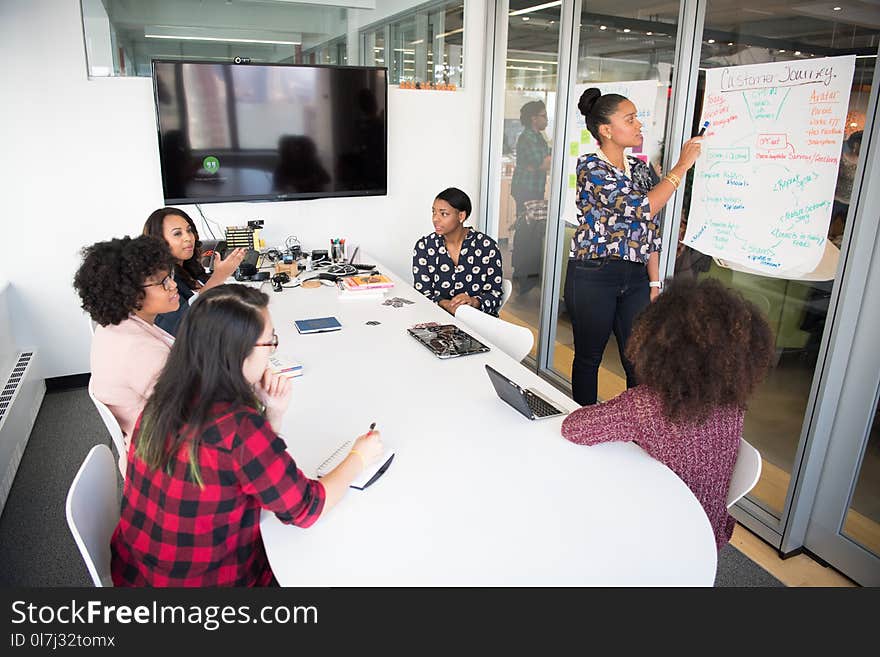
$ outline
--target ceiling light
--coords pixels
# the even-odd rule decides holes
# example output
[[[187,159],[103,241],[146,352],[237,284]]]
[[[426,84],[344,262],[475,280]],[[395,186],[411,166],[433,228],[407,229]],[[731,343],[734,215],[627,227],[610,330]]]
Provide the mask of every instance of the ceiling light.
[[[783,49],[781,49],[777,51],[779,52],[777,53],[784,53],[787,51]]]
[[[732,42],[728,42],[727,44],[728,46],[732,46],[735,44]]]
[[[445,32],[436,36],[435,39],[443,38],[444,37],[463,32],[463,28],[459,28],[454,30],[446,32]]]
[[[145,34],[145,38],[196,41],[222,42],[283,45],[301,45],[301,42],[296,41],[269,40],[219,37],[196,36],[170,35]]]
[[[650,36],[654,33],[650,31],[646,32],[647,37],[648,36]]]
[[[527,16],[523,16],[522,19],[522,21],[529,21],[530,19],[531,18]]]
[[[715,39],[709,39],[707,42],[710,44],[714,44],[715,43]]]
[[[509,16],[515,16],[523,14],[530,13],[544,9],[552,7],[562,5],[561,0],[554,2],[550,2],[514,11],[509,13]]]
[[[624,28],[623,31],[625,33],[629,33],[631,30],[628,28]]]
[[[835,6],[834,8],[833,6],[833,11],[840,11],[842,8],[839,6]]]
[[[801,55],[801,51],[795,51],[794,54],[797,55]]]
[[[603,25],[601,25],[599,29],[602,30],[607,30],[607,26]]]

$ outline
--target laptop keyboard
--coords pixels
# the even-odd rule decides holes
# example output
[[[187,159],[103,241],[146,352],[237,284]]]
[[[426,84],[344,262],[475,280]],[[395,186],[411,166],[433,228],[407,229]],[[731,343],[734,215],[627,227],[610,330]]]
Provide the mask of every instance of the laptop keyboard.
[[[560,409],[550,404],[543,399],[526,390],[525,392],[525,396],[530,409],[536,417],[545,417],[562,413]]]

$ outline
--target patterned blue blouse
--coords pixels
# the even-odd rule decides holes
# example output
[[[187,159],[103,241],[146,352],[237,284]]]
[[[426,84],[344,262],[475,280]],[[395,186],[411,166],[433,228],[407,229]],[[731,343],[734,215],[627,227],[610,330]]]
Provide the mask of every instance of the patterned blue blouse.
[[[458,266],[454,265],[446,249],[444,238],[433,233],[419,239],[415,245],[413,255],[413,282],[415,289],[435,303],[462,293],[480,300],[480,311],[497,316],[500,308],[502,293],[502,260],[500,250],[493,239],[471,228],[462,243]]]
[[[572,238],[570,257],[581,260],[610,257],[647,264],[649,254],[660,251],[661,237],[659,225],[653,219],[647,194],[657,181],[649,166],[637,158],[628,155],[632,178],[628,177],[625,172],[611,165],[594,153],[580,156],[577,165],[577,196],[576,201],[579,225]]]

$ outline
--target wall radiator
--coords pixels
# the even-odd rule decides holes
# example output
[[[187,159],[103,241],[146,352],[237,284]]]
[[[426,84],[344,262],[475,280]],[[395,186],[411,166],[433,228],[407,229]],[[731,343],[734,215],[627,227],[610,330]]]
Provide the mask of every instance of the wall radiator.
[[[45,381],[37,376],[36,350],[19,352],[5,380],[0,379],[4,386],[0,392],[0,514],[1,516],[12,485],[45,393]]]

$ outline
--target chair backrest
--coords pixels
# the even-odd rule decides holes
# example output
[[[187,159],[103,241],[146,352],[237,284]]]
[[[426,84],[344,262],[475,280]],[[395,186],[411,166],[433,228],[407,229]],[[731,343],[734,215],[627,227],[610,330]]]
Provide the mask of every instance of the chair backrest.
[[[499,307],[499,310],[504,307],[511,295],[512,291],[512,281],[509,279],[502,279],[502,294],[501,303]]]
[[[727,508],[731,507],[754,487],[760,478],[762,466],[762,460],[759,451],[741,437],[737,457],[731,479],[727,499]]]
[[[100,443],[91,449],[72,482],[66,500],[66,514],[68,525],[95,586],[100,587],[112,586],[110,541],[120,516],[120,506],[117,497],[116,463],[109,447]]]
[[[108,431],[111,437],[118,456],[122,457],[126,455],[126,451],[123,437],[123,433],[119,424],[115,417],[106,405],[98,399],[93,392],[91,380],[88,387],[88,393]]]
[[[455,317],[478,334],[496,346],[517,361],[521,361],[531,350],[534,343],[534,337],[530,329],[506,321],[487,314],[468,305],[460,305],[456,311]]]

